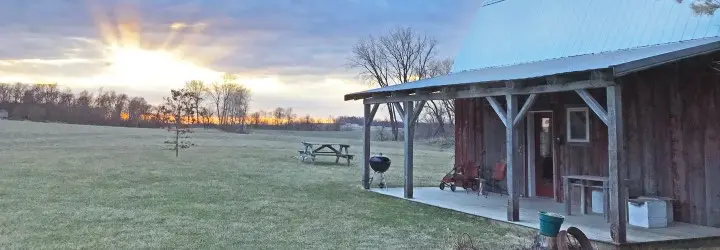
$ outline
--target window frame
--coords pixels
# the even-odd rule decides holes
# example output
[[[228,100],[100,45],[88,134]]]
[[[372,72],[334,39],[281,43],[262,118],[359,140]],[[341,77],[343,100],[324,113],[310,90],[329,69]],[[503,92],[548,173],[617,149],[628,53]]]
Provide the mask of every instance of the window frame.
[[[590,143],[590,115],[588,107],[567,107],[566,110],[566,138],[567,142],[576,143]],[[570,115],[574,112],[584,112],[586,119],[585,130],[586,128],[585,138],[583,139],[572,138],[571,133],[571,122]]]

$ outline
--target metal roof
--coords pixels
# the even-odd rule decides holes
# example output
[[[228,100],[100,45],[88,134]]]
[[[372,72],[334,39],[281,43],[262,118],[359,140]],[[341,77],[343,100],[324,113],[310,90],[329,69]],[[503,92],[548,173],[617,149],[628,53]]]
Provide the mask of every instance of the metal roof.
[[[605,69],[611,69],[614,76],[621,76],[632,72],[641,70],[658,65],[698,55],[720,50],[720,37],[712,37],[658,45],[592,54],[588,54],[526,63],[499,67],[491,67],[454,73],[447,75],[379,88],[345,95],[345,100],[353,100],[366,98],[376,93],[400,91],[456,85],[527,79],[566,73]]]
[[[455,58],[452,73],[483,68],[511,65],[587,54],[591,54],[720,36],[720,14],[711,16],[694,14],[690,6],[693,1],[689,0],[679,3],[673,0],[505,0],[487,0],[477,12],[472,24],[467,31],[462,45]]]

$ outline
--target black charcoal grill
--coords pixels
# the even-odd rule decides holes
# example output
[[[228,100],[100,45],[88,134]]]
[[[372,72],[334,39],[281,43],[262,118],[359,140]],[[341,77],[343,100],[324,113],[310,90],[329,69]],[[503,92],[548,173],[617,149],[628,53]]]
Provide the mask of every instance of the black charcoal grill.
[[[371,157],[372,158],[368,159],[370,167],[372,168],[374,172],[373,177],[370,178],[370,185],[377,174],[380,176],[380,183],[377,185],[381,188],[385,188],[386,187],[384,179],[384,173],[389,169],[391,162],[391,160],[381,154],[379,154],[379,155]]]

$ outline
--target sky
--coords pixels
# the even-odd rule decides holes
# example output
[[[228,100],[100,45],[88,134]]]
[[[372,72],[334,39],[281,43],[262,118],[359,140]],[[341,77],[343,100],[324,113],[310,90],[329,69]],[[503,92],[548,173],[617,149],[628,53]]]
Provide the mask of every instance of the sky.
[[[473,0],[162,0],[0,0],[0,82],[53,83],[79,90],[113,90],[144,97],[151,103],[157,104],[173,88],[181,88],[187,80],[198,79],[208,82],[218,79],[223,72],[236,74],[239,82],[252,90],[251,110],[267,110],[277,107],[292,107],[297,114],[318,117],[348,115],[363,115],[360,101],[344,102],[342,95],[372,88],[355,70],[347,67],[352,47],[359,39],[372,35],[381,35],[396,27],[411,27],[414,31],[434,37],[439,41],[439,57],[454,57],[482,1]]]

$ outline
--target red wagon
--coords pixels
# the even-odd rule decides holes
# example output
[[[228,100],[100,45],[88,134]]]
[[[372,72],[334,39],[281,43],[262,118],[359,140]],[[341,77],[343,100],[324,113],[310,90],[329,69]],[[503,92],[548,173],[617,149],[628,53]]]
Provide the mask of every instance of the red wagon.
[[[477,174],[473,175],[469,173],[464,173],[463,167],[459,165],[455,165],[453,169],[448,172],[442,179],[439,187],[442,191],[447,186],[449,186],[451,191],[455,191],[457,186],[463,187],[465,189],[471,189],[476,192],[479,188],[479,179],[477,178]]]

